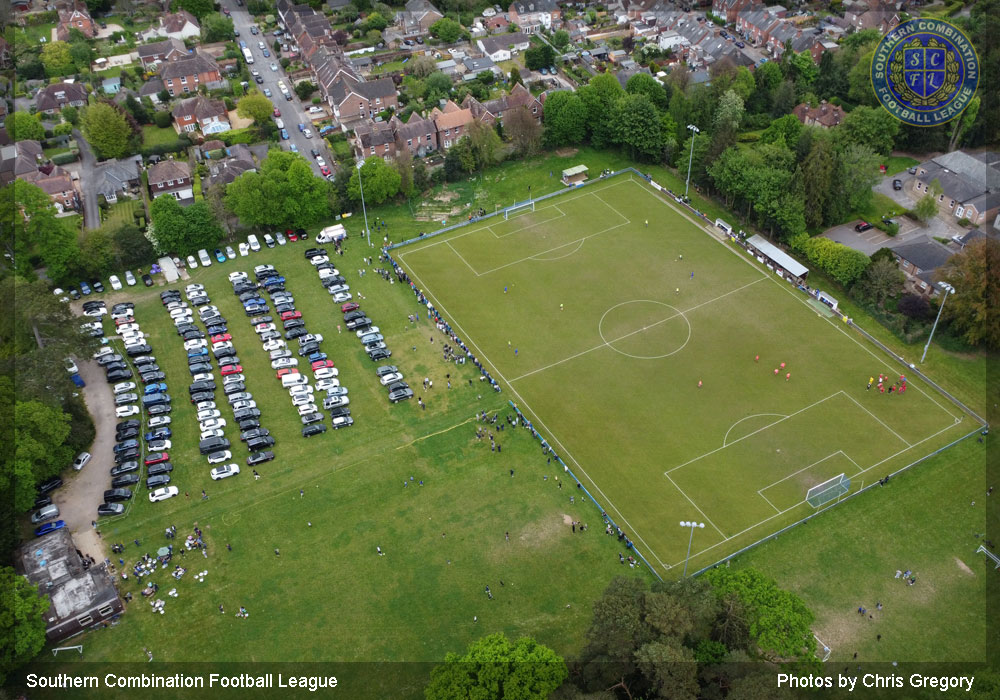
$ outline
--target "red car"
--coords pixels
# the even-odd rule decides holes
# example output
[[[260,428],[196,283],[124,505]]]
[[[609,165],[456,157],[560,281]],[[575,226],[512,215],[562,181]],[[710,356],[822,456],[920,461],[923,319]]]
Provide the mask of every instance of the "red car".
[[[273,111],[273,116],[277,118],[281,118],[281,113],[279,109],[275,108]]]
[[[288,239],[288,240],[294,242],[299,240],[299,238],[297,234],[290,230],[285,233]]]
[[[298,319],[302,316],[301,312],[297,310],[283,312],[280,316],[281,320],[283,321],[287,320]]]
[[[341,305],[341,311],[344,313],[359,309],[359,304],[355,302],[349,302]]]
[[[314,371],[323,368],[330,368],[335,366],[334,362],[327,359],[325,360],[318,360],[311,363],[311,367]]]
[[[219,334],[212,336],[210,340],[213,344],[219,342],[230,341],[232,338],[231,334],[223,333],[224,334]]]
[[[281,369],[276,372],[276,377],[280,379],[282,377],[289,374],[299,374],[298,369],[294,368],[284,368],[286,369]]]
[[[152,453],[146,456],[144,462],[146,466],[160,463],[168,461],[169,457],[168,453],[164,452],[160,452],[158,453]]]
[[[243,369],[241,365],[225,365],[220,368],[220,372],[222,376],[242,373]]]
[[[134,323],[135,321],[133,317],[126,317],[122,318],[115,319],[116,326]]]
[[[320,168],[322,176],[328,176],[332,173],[331,172],[330,168],[326,166],[321,166]]]

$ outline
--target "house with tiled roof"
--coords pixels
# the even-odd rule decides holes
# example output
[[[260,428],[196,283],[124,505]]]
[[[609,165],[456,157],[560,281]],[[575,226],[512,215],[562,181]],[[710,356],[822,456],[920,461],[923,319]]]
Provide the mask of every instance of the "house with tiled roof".
[[[937,294],[938,290],[934,284],[934,277],[935,271],[947,263],[953,253],[946,246],[925,236],[923,239],[898,245],[890,249],[906,278],[905,285],[907,289],[923,296],[931,296]]]
[[[36,167],[34,171],[18,175],[18,179],[35,185],[47,193],[59,212],[82,209],[79,193],[69,172],[59,166],[48,164]]]
[[[375,122],[363,121],[355,126],[351,143],[357,160],[362,160],[374,156],[381,157],[388,161],[396,154],[396,142],[392,127],[388,122]]]
[[[427,35],[431,26],[445,15],[428,0],[407,0],[403,10],[396,13],[393,26],[386,31],[386,39],[390,41],[410,39]]]
[[[182,202],[193,201],[193,190],[191,170],[186,162],[174,160],[161,160],[148,168],[147,173],[148,184],[151,198],[163,195],[169,195]]]
[[[390,108],[394,110],[398,107],[397,90],[391,78],[382,78],[374,81],[356,82],[350,79],[344,78],[334,82],[327,92],[327,102],[333,109],[335,118],[342,123],[349,123],[362,119],[372,119],[380,112]]]
[[[154,77],[140,86],[138,95],[141,97],[149,97],[154,104],[159,104],[160,102],[159,93],[165,90],[165,86],[162,80],[158,77]]]
[[[977,225],[991,222],[1000,212],[1000,153],[993,151],[969,153],[959,150],[936,157],[918,165],[913,184],[918,197],[928,193],[936,194],[937,203],[940,209],[951,214],[957,219],[966,219]]]
[[[39,141],[32,140],[21,140],[5,146],[0,151],[0,185],[9,185],[15,178],[32,173],[37,170],[44,160],[43,149]]]
[[[746,14],[753,8],[764,5],[760,0],[713,0],[711,9],[713,14],[717,16],[725,19],[727,23],[732,23],[736,21],[739,14]]]
[[[246,172],[256,172],[257,166],[249,146],[242,144],[236,144],[225,149],[225,156],[220,159],[214,159],[207,161],[209,172],[209,183],[213,185],[218,184],[227,185]]]
[[[516,32],[484,37],[477,39],[476,44],[482,53],[496,63],[510,60],[513,54],[526,50],[530,47],[530,38],[522,32]]]
[[[558,23],[562,13],[556,0],[518,0],[510,4],[508,11],[508,16],[511,22],[517,25],[520,31],[529,34],[537,33],[542,29],[549,30],[553,29],[553,23]]]
[[[394,114],[389,123],[393,130],[396,144],[397,152],[405,148],[415,156],[422,157],[438,149],[437,136],[437,129],[432,119],[426,119],[415,112],[410,115],[409,120],[404,123]]]
[[[492,17],[484,19],[483,24],[485,30],[490,34],[496,34],[507,33],[510,22],[502,15],[499,14]]]
[[[204,85],[210,90],[224,85],[218,65],[212,58],[197,52],[184,58],[160,64],[159,76],[171,97],[197,91],[200,85]]]
[[[89,39],[96,35],[96,28],[85,3],[79,2],[66,9],[59,9],[58,14],[58,24],[56,30],[57,40],[68,42],[71,30],[76,29]]]
[[[81,107],[87,103],[88,92],[84,84],[68,82],[61,82],[46,86],[39,90],[35,97],[35,103],[37,111],[52,115],[66,106]]]
[[[99,163],[95,166],[92,176],[97,194],[102,196],[110,203],[116,203],[120,194],[131,195],[138,195],[141,182],[142,160],[141,156],[131,156],[131,157],[115,160],[110,160]]]
[[[316,54],[311,62],[311,67],[322,99],[331,104],[329,100],[334,85],[341,80],[357,83],[364,81],[360,74],[341,52],[323,48]]]
[[[825,128],[831,128],[837,126],[842,122],[845,113],[840,106],[827,103],[824,99],[817,107],[813,108],[807,103],[802,103],[796,106],[792,111],[802,124],[808,126],[817,126]]]
[[[140,45],[136,50],[141,64],[147,70],[158,64],[188,57],[189,52],[182,40],[174,38],[168,38],[161,41]]]
[[[739,14],[736,21],[737,32],[753,45],[758,46],[766,44],[770,38],[771,33],[782,21],[762,8],[753,10],[748,13]]]
[[[515,83],[509,94],[484,102],[480,102],[470,95],[466,96],[461,106],[471,109],[473,116],[478,120],[491,125],[498,123],[503,124],[504,118],[512,112],[522,108],[527,110],[540,123],[543,117],[543,107],[539,99],[532,95],[530,91],[521,84]]]
[[[224,102],[220,100],[215,100],[200,96],[182,101],[173,108],[172,112],[175,129],[178,133],[200,131],[205,135],[222,133],[232,128]]]
[[[435,107],[432,111],[430,117],[435,125],[439,147],[446,150],[459,141],[466,133],[469,126],[475,119],[471,109],[459,107],[455,102],[449,100],[442,109]]]
[[[201,33],[201,28],[196,18],[190,13],[185,10],[179,10],[178,12],[162,15],[156,24],[141,34],[145,41],[156,37],[173,38],[181,40],[199,38]]]

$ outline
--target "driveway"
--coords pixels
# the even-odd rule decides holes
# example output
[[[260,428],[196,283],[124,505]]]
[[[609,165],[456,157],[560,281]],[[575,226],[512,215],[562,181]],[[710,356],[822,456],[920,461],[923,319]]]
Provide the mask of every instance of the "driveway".
[[[79,181],[81,189],[84,208],[84,219],[85,227],[91,229],[100,228],[101,224],[100,212],[96,190],[96,181],[95,172],[97,160],[89,144],[78,130],[74,128],[73,135],[77,142],[80,152],[81,160]]]
[[[59,507],[61,519],[65,521],[73,536],[77,546],[85,554],[90,554],[100,563],[106,556],[102,541],[97,535],[91,523],[97,518],[96,509],[103,501],[103,492],[110,487],[110,470],[112,462],[115,428],[117,421],[112,393],[103,371],[95,361],[76,359],[79,373],[86,383],[82,394],[95,425],[96,437],[89,451],[93,458],[80,472],[76,472],[64,487],[55,491],[54,501]]]
[[[896,175],[883,178],[874,188],[875,191],[887,196],[907,209],[912,209],[923,194],[915,190],[915,178],[908,173],[904,172]],[[949,239],[955,235],[963,235],[969,231],[957,225],[957,221],[951,213],[940,213],[922,227],[915,223],[920,233],[936,238]],[[901,179],[903,188],[898,191],[893,189],[892,184],[893,179]],[[905,217],[900,217],[901,222],[914,223]]]

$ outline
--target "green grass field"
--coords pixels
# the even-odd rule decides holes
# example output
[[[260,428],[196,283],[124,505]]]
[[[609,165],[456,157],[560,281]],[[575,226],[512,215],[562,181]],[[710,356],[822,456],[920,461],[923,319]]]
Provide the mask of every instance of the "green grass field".
[[[679,576],[690,534],[675,523],[695,519],[706,523],[694,536],[691,567],[706,566],[814,511],[803,502],[808,488],[842,473],[852,479],[852,493],[972,431],[977,425],[942,397],[911,377],[905,396],[865,390],[869,375],[899,376],[900,368],[844,328],[842,322],[819,314],[798,291],[698,228],[643,184],[624,176],[543,203],[506,221],[496,218],[395,251],[398,259],[465,340],[488,364],[542,433],[663,575]]]

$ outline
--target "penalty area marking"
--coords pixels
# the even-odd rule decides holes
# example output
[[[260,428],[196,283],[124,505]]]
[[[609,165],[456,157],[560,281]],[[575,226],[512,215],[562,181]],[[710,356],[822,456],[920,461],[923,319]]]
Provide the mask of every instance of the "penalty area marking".
[[[742,422],[752,418],[770,416],[775,416],[783,419],[788,418],[788,415],[775,413],[760,413],[758,414],[753,414],[740,419],[733,424],[724,436],[723,447],[728,446],[728,436],[734,428]]]

